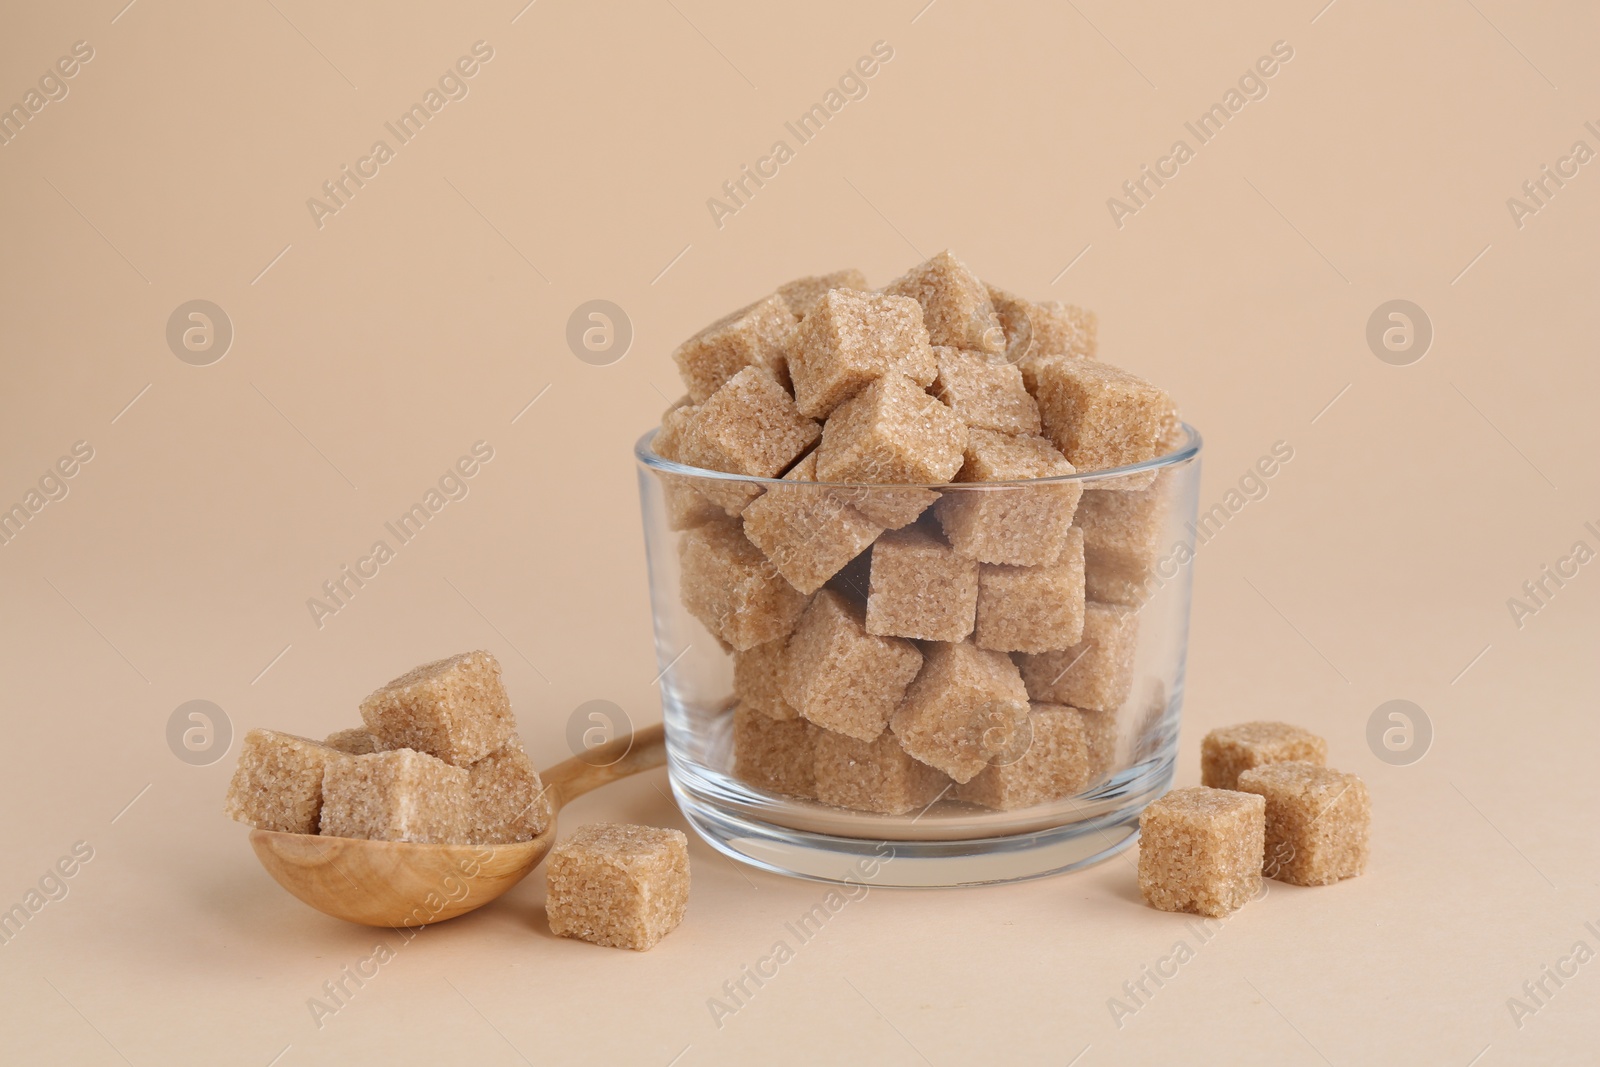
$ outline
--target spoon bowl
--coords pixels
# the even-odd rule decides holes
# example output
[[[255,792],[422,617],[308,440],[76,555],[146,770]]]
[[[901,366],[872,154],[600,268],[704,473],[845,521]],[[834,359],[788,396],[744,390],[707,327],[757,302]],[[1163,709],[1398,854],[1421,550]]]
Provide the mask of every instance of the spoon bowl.
[[[397,842],[253,830],[249,840],[261,864],[277,882],[305,904],[336,918],[368,926],[419,927],[459,916],[493,901],[518,883],[543,860],[555,843],[557,814],[566,803],[599,786],[666,763],[663,727],[656,725],[633,734],[620,736],[570,759],[540,774],[551,815],[544,832],[529,841],[488,845]]]

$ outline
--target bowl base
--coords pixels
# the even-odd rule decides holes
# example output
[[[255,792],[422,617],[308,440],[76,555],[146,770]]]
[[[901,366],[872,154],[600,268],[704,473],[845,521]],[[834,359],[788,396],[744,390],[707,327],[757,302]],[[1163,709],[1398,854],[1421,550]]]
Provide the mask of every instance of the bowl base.
[[[1140,812],[1170,787],[1173,775],[1170,761],[1156,773],[1140,775],[1137,789],[1117,796],[1114,806],[1098,805],[1094,816],[1022,834],[965,840],[881,839],[842,836],[775,825],[685,788],[675,774],[672,787],[686,819],[712,847],[737,860],[774,873],[818,881],[895,888],[932,888],[1000,884],[1065,873],[1097,864],[1129,847],[1137,838]]]

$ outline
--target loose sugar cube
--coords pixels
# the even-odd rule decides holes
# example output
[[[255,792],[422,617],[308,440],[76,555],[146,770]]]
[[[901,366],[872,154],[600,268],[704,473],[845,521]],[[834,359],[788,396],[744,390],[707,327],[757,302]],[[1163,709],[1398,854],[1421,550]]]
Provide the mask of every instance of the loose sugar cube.
[[[320,833],[324,836],[427,843],[466,843],[472,840],[474,820],[468,800],[469,771],[422,752],[402,748],[329,762],[325,769]]]
[[[696,411],[684,432],[680,449],[685,463],[712,470],[765,478],[777,477],[817,441],[821,431],[816,422],[800,414],[789,394],[766,369],[749,366],[732,377]],[[706,479],[697,484],[698,491],[731,514],[738,514],[760,491],[760,487],[742,483]]]
[[[787,484],[772,486],[743,511],[743,531],[792,585],[803,593],[812,593],[869,546],[884,529],[847,504],[836,492],[803,483],[815,483],[816,456],[812,452],[783,477]]]
[[[411,748],[457,765],[470,764],[504,745],[513,735],[515,724],[509,699],[502,684],[500,664],[492,654],[476,650],[417,667],[370,694],[359,706],[366,728],[381,741],[385,749]]]
[[[984,355],[946,347],[934,347],[939,372],[931,393],[950,407],[957,416],[970,427],[1010,434],[1038,434],[1042,428],[1037,403],[1027,391],[1020,370],[1010,364],[994,361]]]
[[[881,734],[922,663],[922,656],[911,642],[898,638],[873,635],[866,630],[861,609],[836,592],[824,589],[815,596],[792,636],[787,650],[783,694],[801,716],[822,727],[866,742]]]
[[[688,476],[662,471],[658,476],[661,480],[669,527],[678,532],[725,514],[722,508],[708,500],[696,487],[696,481]],[[661,427],[653,439],[652,448],[661,457],[678,463],[688,463],[683,452],[684,435],[699,409],[697,405],[679,405],[669,410],[663,417]]]
[[[788,636],[805,609],[808,598],[780,575],[757,547],[745,537],[738,523],[725,518],[690,529],[679,543],[681,596],[684,605],[712,634],[735,649],[743,650]]]
[[[1006,336],[1005,361],[1022,368],[1052,357],[1094,358],[1096,350],[1097,319],[1094,313],[1074,306],[1053,302],[1035,303],[990,285],[989,292]]]
[[[920,307],[913,299],[841,289],[829,290],[796,331],[788,362],[799,410],[814,418],[826,418],[836,407],[891,370],[906,375],[922,387],[932,384],[937,371]]]
[[[887,373],[840,406],[826,422],[817,454],[817,477],[824,482],[898,483],[915,485],[947,482],[961,467],[968,438],[968,428],[941,402],[926,394],[916,383],[899,373]]]
[[[733,694],[740,699],[742,708],[759,713],[774,720],[793,720],[799,714],[782,694],[784,664],[786,659],[787,641],[779,638],[733,654]]]
[[[1137,645],[1138,613],[1126,606],[1101,604],[1090,601],[1085,605],[1083,637],[1079,643],[1060,651],[1019,655],[1018,662],[1030,695],[1034,700],[1067,704],[1089,710],[1116,711],[1128,697],[1132,686],[1134,657]]]
[[[479,844],[498,844],[531,840],[545,830],[551,819],[550,803],[539,775],[518,738],[513,738],[508,744],[468,768],[468,810],[472,825],[471,842]]]
[[[956,790],[956,798],[1002,811],[1031,806],[1077,794],[1090,784],[1092,777],[1088,739],[1082,711],[1060,705],[1035,703],[1029,712],[1021,744],[1013,743],[1013,751],[1021,750],[1021,757],[1007,760],[1001,756]]]
[[[317,834],[322,803],[322,783],[325,766],[347,757],[336,749],[299,736],[256,728],[247,734],[242,745],[239,760],[226,797],[224,811],[230,818],[263,830],[304,834]]]
[[[1004,654],[981,649],[969,643],[942,643],[931,645],[922,668],[889,723],[905,752],[943,772],[959,784],[972,780],[997,753],[1004,752],[1018,730],[1022,729],[1029,709],[1027,692],[1015,664]]]
[[[1035,393],[1041,413],[1045,434],[1079,471],[1102,470],[1155,459],[1166,423],[1173,407],[1167,395],[1140,377],[1096,361],[1068,358],[1049,361],[1039,366]]]
[[[872,549],[865,627],[869,633],[944,642],[960,642],[972,633],[979,589],[978,563],[957,554],[951,547],[927,533],[914,527],[882,536]]]
[[[1151,570],[1161,550],[1161,539],[1171,497],[1172,479],[1159,475],[1151,487],[1136,491],[1087,493],[1080,503],[1074,521],[1083,531],[1087,595],[1096,601],[1139,605],[1146,597]]]
[[[950,543],[962,554],[986,563],[1031,566],[1057,561],[1067,546],[1070,529],[1083,489],[1076,481],[982,491],[951,491],[943,494],[934,511]],[[971,430],[957,482],[1018,481],[1075,474],[1073,466],[1043,437],[1011,436],[983,430]]]
[[[780,382],[787,382],[785,355],[797,321],[782,295],[775,294],[731,314],[710,325],[678,347],[672,355],[693,401],[699,403],[709,398],[728,380],[747,367],[761,366]]]
[[[742,703],[733,712],[734,775],[751,786],[804,799],[813,799],[816,794],[814,763],[815,735],[821,731],[804,719],[776,720]]]
[[[931,343],[969,349],[988,354],[999,354],[1005,350],[1006,338],[985,284],[947,250],[914,268],[884,288],[886,293],[915,299],[921,306]]]
[[[352,755],[361,755],[383,750],[383,745],[371,732],[364,728],[353,728],[332,733],[324,740],[323,744],[344,753]]]
[[[552,850],[547,866],[547,916],[552,933],[602,945],[643,951],[651,948],[680,923],[687,907],[690,877],[686,835],[677,830],[622,824],[591,824],[579,828]]]
[[[1326,741],[1321,737],[1299,727],[1279,722],[1251,722],[1212,730],[1203,738],[1201,752],[1202,784],[1220,789],[1236,789],[1241,772],[1268,764],[1291,761],[1304,761],[1320,766],[1326,763]]]
[[[1325,768],[1318,763],[1295,761],[1262,765],[1239,774],[1238,790],[1265,798],[1265,834],[1264,873],[1277,880],[1301,886],[1326,885],[1364,873],[1369,855],[1370,797],[1364,782],[1356,775]]]
[[[1162,910],[1222,918],[1243,905],[1260,890],[1266,803],[1252,794],[1198,787],[1170,791],[1147,807],[1140,818],[1139,886],[1147,905]]]
[[[830,289],[866,291],[868,286],[865,276],[857,269],[845,269],[827,274],[800,278],[779,287],[778,292],[785,300],[793,313],[803,319],[819,306]]]
[[[974,643],[981,648],[1005,651],[1040,653],[1070,648],[1082,639],[1085,613],[1083,541],[1081,531],[1071,528],[1066,546],[1056,562],[1030,567],[988,564],[980,566]]]
[[[893,734],[885,732],[870,743],[826,730],[818,730],[814,736],[816,799],[831,805],[882,814],[901,815],[924,810],[940,798],[952,783],[942,773],[906,754]]]

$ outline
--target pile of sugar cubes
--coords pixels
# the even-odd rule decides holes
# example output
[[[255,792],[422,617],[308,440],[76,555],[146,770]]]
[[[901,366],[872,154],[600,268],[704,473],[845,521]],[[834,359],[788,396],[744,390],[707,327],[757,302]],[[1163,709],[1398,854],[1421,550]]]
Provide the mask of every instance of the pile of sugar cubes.
[[[359,705],[364,726],[336,732],[321,742],[261,728],[248,733],[225,801],[225,814],[262,830],[415,843],[491,845],[530,841],[548,829],[554,816],[541,779],[520,742],[498,661],[487,651],[472,651],[420,666],[375,691]],[[679,830],[625,824],[584,825],[554,847],[547,862],[547,916],[553,933],[609,946],[648,950],[679,924],[686,910],[689,887],[687,837]]]
[[[667,521],[679,532],[682,603],[734,657],[734,774],[759,789],[885,815],[911,813],[944,796],[1000,810],[1028,806],[1082,792],[1115,768],[1118,711],[1131,692],[1140,600],[1167,516],[1168,481],[1149,470],[1098,480],[943,493],[929,486],[1038,479],[1144,463],[1176,448],[1183,433],[1174,404],[1160,388],[1096,359],[1096,318],[1075,306],[1031,302],[987,285],[947,251],[875,291],[855,269],[800,279],[701,330],[673,353],[689,393],[667,411],[652,446],[660,457],[691,467],[783,481],[772,486],[663,473]],[[828,491],[800,483],[851,483]]]
[[[1221,918],[1237,909],[1261,891],[1263,876],[1299,886],[1328,885],[1363,873],[1369,857],[1370,795],[1360,777],[1326,767],[1326,740],[1300,728],[1283,723],[1253,722],[1211,731],[1202,742],[1202,786],[1172,790],[1145,809],[1140,820],[1139,884],[1146,903],[1155,908]]]
[[[540,778],[520,742],[498,661],[487,651],[472,651],[420,666],[373,692],[359,706],[364,726],[339,731],[320,741],[260,728],[247,734],[224,807],[226,815],[260,829],[323,836],[429,843],[496,844],[530,840],[544,831],[551,815]]]

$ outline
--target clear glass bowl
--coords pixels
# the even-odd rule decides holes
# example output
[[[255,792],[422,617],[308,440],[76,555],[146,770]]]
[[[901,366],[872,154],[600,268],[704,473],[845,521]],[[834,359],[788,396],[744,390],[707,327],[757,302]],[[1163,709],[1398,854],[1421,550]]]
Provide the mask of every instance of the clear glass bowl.
[[[940,537],[944,510],[1000,506],[998,513],[1045,515],[1084,490],[1072,523],[1084,530],[1088,599],[1118,605],[1114,614],[1132,614],[1130,659],[1097,701],[1116,706],[1090,710],[1102,737],[1085,787],[1072,794],[1001,811],[960,799],[966,788],[947,778],[935,801],[899,815],[845,808],[752,785],[734,775],[734,661],[730,647],[685,606],[680,544],[696,522],[717,511],[704,498],[735,502],[777,488],[790,499],[818,493],[816,515],[827,516],[838,499],[880,514],[905,508],[907,486],[833,484],[746,477],[688,467],[654,454],[652,430],[636,446],[671,784],[682,811],[702,836],[725,854],[768,870],[806,878],[905,887],[954,886],[1012,881],[1068,871],[1106,859],[1134,842],[1142,809],[1168,789],[1172,780],[1184,686],[1201,437],[1185,423],[1168,454],[1138,465],[1069,476],[1016,482],[955,483],[918,488],[942,499],[913,523]],[[1067,660],[1061,678],[1081,669],[1076,660],[1011,655],[1029,678],[1030,699],[1064,701],[1038,667]],[[869,583],[869,554],[864,551],[827,584],[863,608]],[[1021,730],[992,755],[997,766],[1025,758],[1030,740]],[[1095,661],[1092,643],[1076,646],[1085,666]],[[733,625],[741,640],[750,640],[746,617]],[[931,643],[913,641],[926,654]]]

